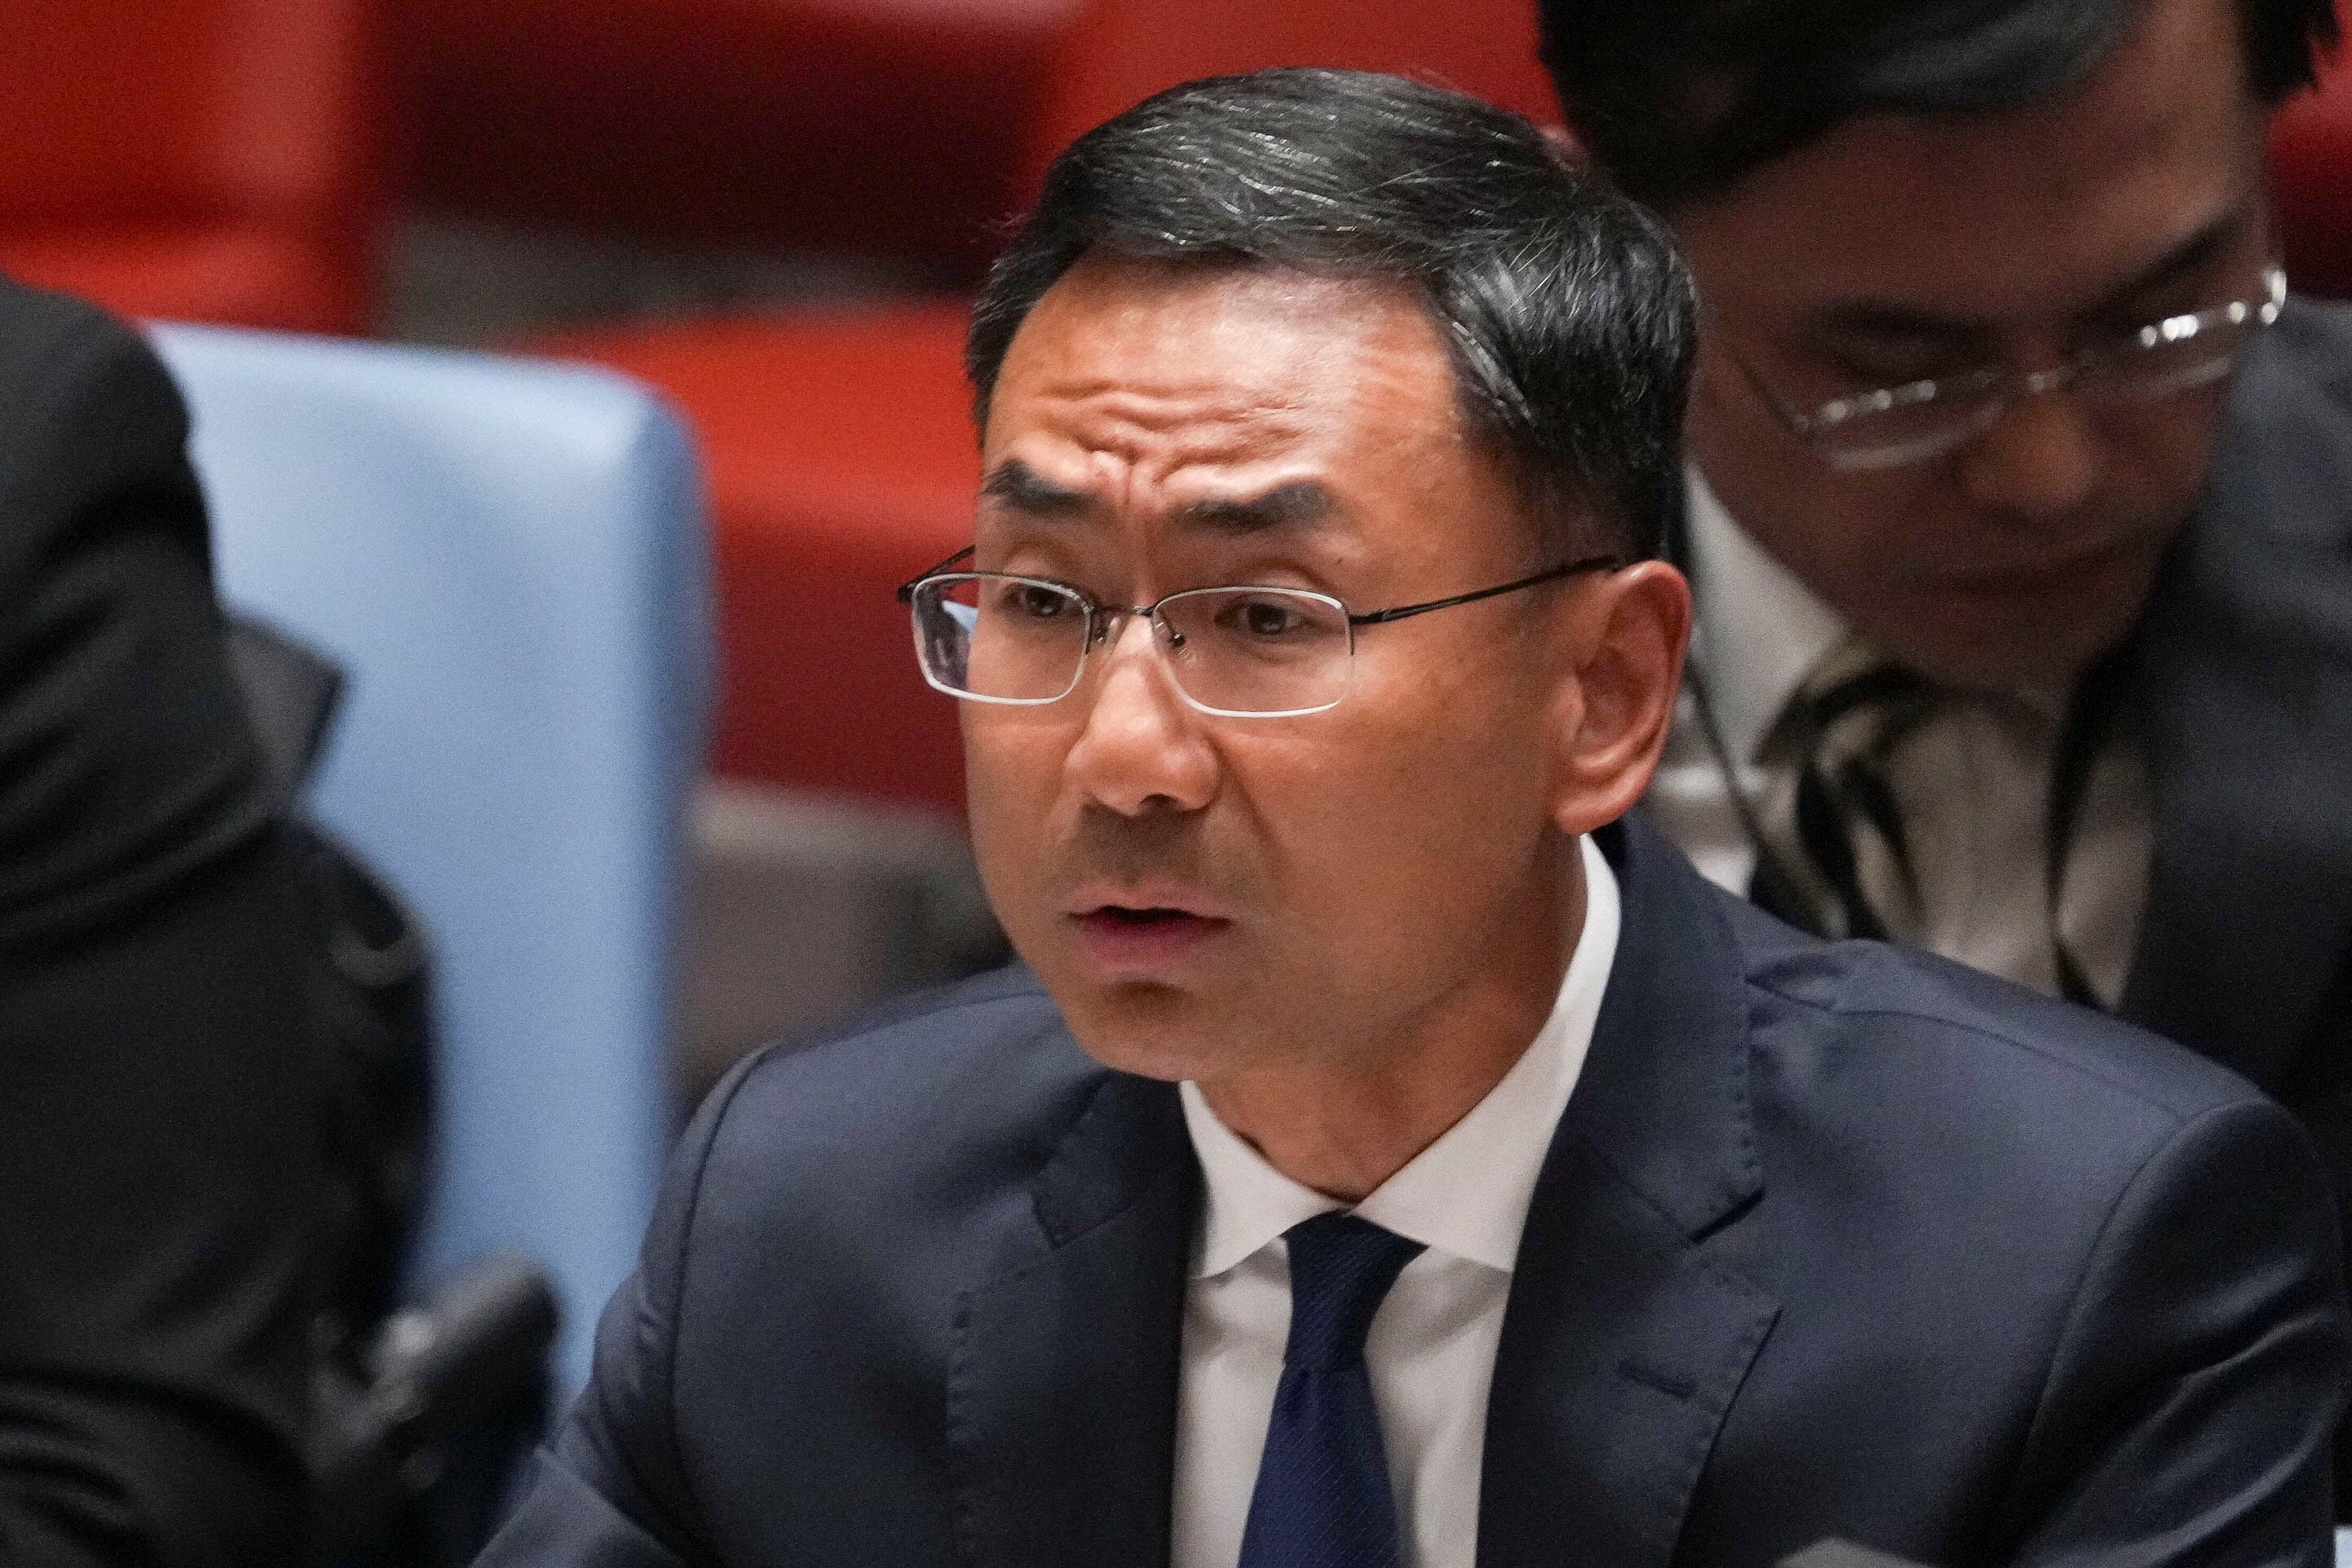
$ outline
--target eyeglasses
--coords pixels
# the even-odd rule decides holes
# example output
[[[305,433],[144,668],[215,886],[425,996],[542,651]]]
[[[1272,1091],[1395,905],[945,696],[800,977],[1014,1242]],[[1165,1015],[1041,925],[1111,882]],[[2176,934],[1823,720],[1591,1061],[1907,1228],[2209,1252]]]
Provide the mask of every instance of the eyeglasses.
[[[2263,295],[2152,322],[2115,342],[2084,350],[2054,369],[2023,373],[1998,366],[1858,393],[1802,411],[1770,387],[1742,358],[1732,356],[1762,401],[1789,430],[1806,440],[1830,467],[1845,471],[1889,468],[1928,459],[1956,449],[1993,425],[2013,402],[2074,385],[2086,399],[2122,404],[2152,402],[2213,384],[2228,376],[2252,334],[2275,321],[2286,298],[2286,276],[2274,265],[2263,273]]]
[[[945,571],[973,553],[969,547],[898,590],[898,599],[911,607],[916,648],[928,683],[965,700],[1026,706],[1051,704],[1076,689],[1090,650],[1113,644],[1128,617],[1146,616],[1178,692],[1196,710],[1220,717],[1276,718],[1316,714],[1338,705],[1352,674],[1355,630],[1509,594],[1564,577],[1622,565],[1615,555],[1587,556],[1501,585],[1415,605],[1358,614],[1335,596],[1304,589],[1248,585],[1190,588],[1141,606],[1104,605],[1070,584],[1006,574]]]

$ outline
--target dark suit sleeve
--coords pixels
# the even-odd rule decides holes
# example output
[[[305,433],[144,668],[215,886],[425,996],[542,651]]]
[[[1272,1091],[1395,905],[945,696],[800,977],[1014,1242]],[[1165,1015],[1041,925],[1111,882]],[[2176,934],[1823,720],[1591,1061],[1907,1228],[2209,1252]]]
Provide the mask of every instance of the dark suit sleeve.
[[[0,283],[0,1565],[249,1564],[299,1562],[306,1497],[300,1457],[317,1139],[303,976],[302,910],[225,651],[179,398],[154,356],[127,330],[88,309]]]
[[[537,1457],[518,1509],[480,1557],[474,1568],[717,1568],[721,1560],[708,1539],[679,1449],[673,1377],[689,1245],[711,1149],[737,1089],[761,1059],[755,1056],[738,1066],[710,1095],[673,1156],[636,1271],[615,1294],[600,1319],[592,1379],[551,1446]]]
[[[2330,1559],[2329,1440],[2343,1403],[2348,1334],[2329,1182],[2305,1138],[2286,1114],[2267,1102],[2234,1102],[2195,1117],[2145,1164],[2116,1204],[2080,1285],[2024,1449],[2007,1544],[1989,1555],[2002,1562],[2070,1564],[2326,1564]]]

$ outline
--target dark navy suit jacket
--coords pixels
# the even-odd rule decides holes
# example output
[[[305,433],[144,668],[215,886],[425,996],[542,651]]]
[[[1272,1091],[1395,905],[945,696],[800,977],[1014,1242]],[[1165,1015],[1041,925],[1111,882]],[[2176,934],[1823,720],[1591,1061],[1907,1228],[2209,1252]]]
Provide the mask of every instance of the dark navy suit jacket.
[[[1624,931],[1589,1061],[1545,1164],[1523,1237],[1492,1388],[1477,1546],[1481,1564],[1762,1564],[1831,1533],[1930,1563],[2324,1563],[2329,1555],[2328,1435],[2337,1415],[2348,1341],[2326,1177],[2294,1121],[2222,1068],[2126,1026],[1916,954],[1805,938],[1711,889],[1638,820],[1601,836],[1623,887]],[[1079,1052],[1035,981],[1016,970],[981,980],[827,1045],[747,1062],[704,1107],[678,1154],[637,1276],[606,1311],[593,1377],[486,1565],[1118,1568],[1166,1563],[1181,1317],[1200,1182],[1172,1086],[1108,1071]]]
[[[2341,1202],[2352,1208],[2352,309],[2294,300],[2249,353],[2233,388],[2215,471],[2202,503],[2168,559],[2140,626],[2122,653],[2126,712],[2148,761],[2155,844],[2147,905],[2120,1013],[2243,1073],[2297,1111],[2333,1163]]]

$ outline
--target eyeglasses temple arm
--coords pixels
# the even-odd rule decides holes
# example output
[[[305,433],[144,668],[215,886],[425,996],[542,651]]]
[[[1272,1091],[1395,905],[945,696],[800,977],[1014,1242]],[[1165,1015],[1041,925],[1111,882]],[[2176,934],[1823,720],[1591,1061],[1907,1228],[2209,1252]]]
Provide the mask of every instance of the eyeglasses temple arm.
[[[901,604],[911,603],[914,589],[923,580],[942,572],[972,555],[975,546],[965,546],[945,560],[925,570],[898,587],[896,596]]]
[[[1552,580],[1598,570],[1617,570],[1625,563],[1615,554],[1600,554],[1560,564],[1514,582],[1429,602],[1359,614],[1351,613],[1347,616],[1350,626],[1383,624],[1526,589]]]

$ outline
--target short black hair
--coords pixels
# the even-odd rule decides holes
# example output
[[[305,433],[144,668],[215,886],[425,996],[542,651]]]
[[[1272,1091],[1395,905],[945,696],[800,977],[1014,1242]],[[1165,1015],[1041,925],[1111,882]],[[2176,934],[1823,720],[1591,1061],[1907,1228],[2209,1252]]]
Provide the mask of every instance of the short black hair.
[[[1695,304],[1688,275],[1663,226],[1572,161],[1526,119],[1453,91],[1374,72],[1289,68],[1197,80],[1159,94],[1082,136],[1052,163],[1041,196],[992,268],[974,310],[965,357],[983,428],[999,370],[1023,320],[1056,280],[1087,255],[1289,270],[1406,285],[1424,300],[1448,345],[1465,426],[1496,455],[1555,541],[1635,558],[1654,554],[1681,497],[1679,430],[1690,373]]]
[[[1539,0],[1543,57],[1577,137],[1624,190],[1662,209],[1719,194],[1750,173],[1854,117],[1871,112],[1967,113],[2013,109],[2053,97],[2089,76],[2144,12],[2147,0]],[[2338,33],[2330,0],[2237,0],[2248,85],[2262,103],[2274,104],[2314,79],[2315,51],[2334,47]]]

